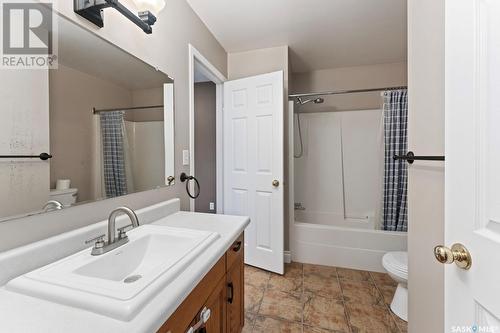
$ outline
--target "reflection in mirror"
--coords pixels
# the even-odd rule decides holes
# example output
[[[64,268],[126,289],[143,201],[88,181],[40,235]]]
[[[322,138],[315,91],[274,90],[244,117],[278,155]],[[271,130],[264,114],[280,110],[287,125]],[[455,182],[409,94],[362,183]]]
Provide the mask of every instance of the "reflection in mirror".
[[[93,111],[99,122],[93,127],[97,130],[95,134],[97,142],[94,154],[95,165],[98,169],[92,173],[97,176],[94,180],[96,192],[94,194],[96,198],[113,197],[124,195],[135,192],[147,190],[159,185],[165,180],[165,157],[163,140],[164,132],[163,106],[148,106],[142,107],[123,108],[119,110],[111,109]]]
[[[38,96],[19,96],[15,98],[36,98],[44,92],[49,98],[48,124],[38,123],[29,130],[47,132],[50,143],[42,149],[53,155],[49,161],[3,161],[12,165],[12,172],[23,173],[23,168],[17,167],[23,162],[45,166],[49,163],[50,171],[42,173],[31,181],[40,183],[45,192],[35,196],[25,195],[25,201],[21,206],[16,199],[16,209],[3,209],[12,203],[4,202],[0,207],[0,220],[62,209],[76,204],[115,197],[168,185],[168,177],[174,175],[173,164],[173,81],[165,74],[89,31],[64,18],[58,17],[58,68],[48,71],[48,91],[32,92]],[[4,188],[0,194],[2,198],[9,197],[13,190]],[[18,174],[9,176],[14,180],[23,176]]]

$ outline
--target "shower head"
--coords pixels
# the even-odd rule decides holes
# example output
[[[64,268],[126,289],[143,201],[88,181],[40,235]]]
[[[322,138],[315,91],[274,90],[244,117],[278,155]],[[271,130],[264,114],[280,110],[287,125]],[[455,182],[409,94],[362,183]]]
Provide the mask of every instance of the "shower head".
[[[319,97],[314,99],[310,99],[304,100],[300,97],[297,97],[296,102],[296,104],[300,105],[304,105],[308,103],[312,102],[316,104],[320,104],[324,103],[324,99]]]

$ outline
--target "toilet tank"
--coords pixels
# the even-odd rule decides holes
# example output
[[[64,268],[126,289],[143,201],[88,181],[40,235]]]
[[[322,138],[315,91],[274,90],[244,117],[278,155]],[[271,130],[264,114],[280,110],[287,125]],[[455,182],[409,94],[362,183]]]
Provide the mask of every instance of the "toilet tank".
[[[59,202],[64,206],[67,207],[72,205],[76,203],[78,193],[78,189],[74,188],[69,188],[71,189],[58,190],[60,189],[51,189],[50,192],[50,200],[55,200]]]

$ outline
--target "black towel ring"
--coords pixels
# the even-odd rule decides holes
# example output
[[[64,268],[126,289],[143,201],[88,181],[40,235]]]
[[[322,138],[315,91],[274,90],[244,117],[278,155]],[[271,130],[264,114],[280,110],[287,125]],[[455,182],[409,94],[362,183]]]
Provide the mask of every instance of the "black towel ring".
[[[187,173],[181,173],[180,178],[181,182],[186,182],[186,189],[187,193],[190,198],[194,199],[198,198],[201,192],[201,188],[199,182],[194,176],[189,176],[185,174]],[[190,191],[189,184],[192,179],[195,182],[197,190],[195,195],[192,195]]]

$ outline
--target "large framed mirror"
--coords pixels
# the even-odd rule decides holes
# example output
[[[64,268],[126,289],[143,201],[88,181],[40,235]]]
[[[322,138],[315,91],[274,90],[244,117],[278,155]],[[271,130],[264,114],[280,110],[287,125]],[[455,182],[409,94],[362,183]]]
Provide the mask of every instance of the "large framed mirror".
[[[12,78],[32,82],[41,76],[49,82],[37,86],[39,91],[29,90],[16,98],[32,98],[27,93],[37,94],[32,99],[48,100],[48,120],[27,126],[23,130],[47,134],[47,144],[40,148],[24,146],[18,148],[0,143],[0,154],[17,155],[40,153],[37,149],[45,149],[52,157],[46,161],[19,158],[1,159],[0,196],[0,221],[66,208],[76,205],[153,189],[173,184],[174,166],[174,81],[169,76],[66,18],[58,15],[58,67],[43,73],[36,69],[17,74],[13,71],[9,74]],[[27,180],[26,165],[41,170],[34,178],[31,170],[29,184],[15,184],[20,179]],[[12,123],[3,123],[2,129],[10,129],[20,126],[16,119],[7,117]],[[32,134],[25,132],[24,136],[34,138]],[[40,106],[38,112],[43,112],[44,108]],[[32,79],[28,72],[34,73]]]

